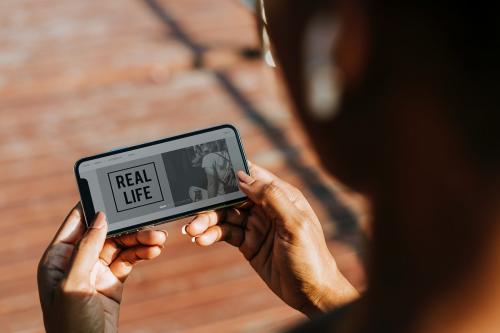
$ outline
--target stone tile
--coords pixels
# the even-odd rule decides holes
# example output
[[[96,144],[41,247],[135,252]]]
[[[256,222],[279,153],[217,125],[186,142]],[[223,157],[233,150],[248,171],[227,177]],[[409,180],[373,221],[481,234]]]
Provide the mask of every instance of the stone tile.
[[[362,234],[344,235],[337,217],[329,207],[334,197],[349,206],[361,222],[358,227],[368,231],[369,225],[364,201],[321,170],[302,130],[292,113],[274,72],[259,60],[242,58],[241,51],[258,48],[253,15],[240,2],[231,0],[158,0],[159,7],[175,25],[167,24],[146,1],[117,0],[111,1],[5,0],[0,3],[0,163],[0,325],[4,331],[43,331],[35,282],[36,263],[68,210],[78,199],[72,168],[77,158],[121,146],[138,143],[224,122],[231,122],[240,129],[249,158],[278,174],[302,190],[316,211],[329,238],[328,244],[342,271],[362,290],[365,284],[360,249],[349,242]],[[170,233],[166,253],[157,260],[139,266],[128,281],[121,317],[121,332],[149,331],[208,332],[279,331],[304,317],[285,305],[266,288],[236,249],[224,244],[205,249],[194,246],[179,231],[184,220],[163,225]],[[311,184],[311,180],[328,190],[321,196]],[[202,61],[196,68],[197,51]]]

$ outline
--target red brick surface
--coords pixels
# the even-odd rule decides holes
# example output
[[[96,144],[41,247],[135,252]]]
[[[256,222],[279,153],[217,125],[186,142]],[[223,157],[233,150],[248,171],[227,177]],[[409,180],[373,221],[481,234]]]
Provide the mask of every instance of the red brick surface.
[[[79,199],[71,167],[78,158],[120,146],[141,142],[225,122],[232,122],[240,129],[249,158],[273,171],[302,189],[319,215],[339,266],[357,287],[363,288],[365,278],[360,263],[359,248],[348,240],[360,235],[344,235],[340,223],[331,212],[331,195],[342,198],[365,220],[360,199],[338,185],[317,168],[316,159],[277,86],[274,73],[259,60],[243,59],[241,50],[259,48],[252,13],[237,0],[163,0],[155,2],[176,26],[172,28],[151,6],[152,1],[114,0],[108,1],[42,0],[2,0],[0,5],[0,182],[0,328],[6,332],[34,332],[43,331],[36,286],[36,265],[44,249],[68,210]],[[130,277],[126,287],[120,322],[121,332],[273,332],[282,330],[304,317],[285,305],[268,290],[237,251],[223,243],[207,249],[196,247],[180,234],[181,221],[165,225],[170,234],[166,251],[158,260],[140,265]],[[328,184],[329,195],[319,195],[303,171],[312,169],[321,183]],[[175,29],[180,29],[190,41],[201,48],[201,67],[192,67],[197,55]],[[222,75],[249,105],[243,105],[220,80]]]

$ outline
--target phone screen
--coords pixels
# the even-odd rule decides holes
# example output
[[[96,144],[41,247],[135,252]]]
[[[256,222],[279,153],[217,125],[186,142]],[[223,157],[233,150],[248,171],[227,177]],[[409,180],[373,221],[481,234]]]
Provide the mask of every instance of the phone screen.
[[[109,226],[108,234],[114,234],[151,224],[190,215],[197,212],[243,201],[247,198],[238,188],[236,174],[238,170],[248,171],[244,152],[236,129],[230,125],[220,126],[98,155],[82,159],[74,165],[87,222],[98,210],[106,213]]]

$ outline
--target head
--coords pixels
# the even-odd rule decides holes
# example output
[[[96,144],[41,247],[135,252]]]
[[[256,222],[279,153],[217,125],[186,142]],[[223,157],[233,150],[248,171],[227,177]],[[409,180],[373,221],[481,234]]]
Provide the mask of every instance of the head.
[[[448,286],[452,274],[466,275],[464,269],[473,257],[479,256],[496,226],[486,213],[494,209],[498,199],[499,130],[497,94],[500,52],[500,28],[494,9],[452,1],[288,0],[263,0],[266,17],[265,27],[270,38],[274,60],[283,77],[297,112],[325,167],[348,185],[367,195],[374,205],[374,244],[370,281],[374,295],[383,286],[394,291],[386,302],[395,303],[400,295],[408,300],[408,286],[416,283],[409,306],[420,307],[442,287]]]
[[[217,151],[217,147],[216,142],[207,142],[209,143],[204,143],[199,145],[202,155],[206,155],[213,152]]]

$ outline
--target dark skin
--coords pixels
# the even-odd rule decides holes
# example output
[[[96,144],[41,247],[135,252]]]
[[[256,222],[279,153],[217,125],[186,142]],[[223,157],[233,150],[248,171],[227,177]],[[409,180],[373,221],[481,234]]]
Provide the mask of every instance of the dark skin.
[[[183,233],[189,234],[194,242],[202,246],[209,246],[219,241],[225,241],[238,248],[245,258],[270,289],[287,304],[309,316],[317,314],[350,302],[358,297],[358,293],[346,279],[338,269],[334,259],[327,248],[322,228],[319,220],[304,196],[299,190],[270,172],[250,162],[250,175],[238,171],[239,187],[249,198],[249,202],[241,206],[198,215],[191,223],[183,227]]]
[[[479,13],[452,2],[429,4],[422,2],[379,3],[371,8],[363,1],[341,0],[318,7],[321,2],[273,0],[265,2],[268,30],[274,50],[275,59],[299,116],[326,168],[348,185],[368,196],[373,206],[373,239],[369,264],[369,290],[363,301],[343,321],[340,330],[328,320],[321,322],[315,331],[331,329],[342,332],[498,332],[500,305],[500,245],[500,202],[498,164],[498,121],[493,120],[497,108],[495,86],[498,66],[487,57],[500,58],[488,40],[499,40],[487,24],[498,21],[488,15],[493,9]],[[289,305],[309,315],[338,308],[356,299],[358,294],[342,275],[325,245],[323,233],[315,215],[300,191],[258,166],[253,166],[250,175],[238,174],[241,189],[249,196],[250,203],[244,206],[200,215],[183,229],[198,245],[206,246],[223,240],[237,247],[271,289]],[[334,116],[320,120],[314,117],[306,95],[306,80],[303,75],[303,38],[305,28],[318,10],[341,23],[339,36],[331,52],[331,62],[342,74],[340,111]],[[43,307],[50,319],[51,307]],[[463,30],[464,21],[473,22]],[[457,36],[465,42],[454,43]]]
[[[106,216],[102,213],[98,213],[92,222],[91,227],[86,230],[81,207],[79,203],[70,212],[40,260],[37,277],[40,299],[46,332],[116,332],[118,328],[118,319],[124,284],[132,269],[137,263],[157,257],[163,249],[167,234],[161,231],[145,230],[106,240],[107,228]]]
[[[275,57],[298,113],[325,167],[348,185],[363,193],[371,200],[374,214],[373,239],[369,272],[369,292],[356,317],[358,322],[349,330],[395,332],[413,331],[434,332],[454,331],[477,332],[477,327],[486,327],[494,333],[500,327],[489,314],[479,315],[470,309],[471,303],[477,304],[477,309],[498,309],[499,302],[492,308],[490,300],[497,297],[483,277],[498,276],[496,260],[499,216],[498,121],[494,117],[498,104],[491,89],[495,86],[478,64],[497,74],[496,64],[484,61],[487,55],[497,52],[485,36],[498,40],[488,22],[495,22],[486,9],[462,8],[451,3],[418,6],[410,2],[408,6],[382,3],[370,8],[362,1],[339,1],[318,9],[313,2],[275,0],[265,2],[269,35],[273,44]],[[313,117],[305,95],[306,80],[302,71],[301,38],[316,9],[342,24],[338,39],[331,52],[331,60],[342,74],[342,102],[337,116],[321,121]],[[477,30],[471,33],[470,25],[464,30],[464,20],[472,21]],[[454,38],[460,38],[461,43],[453,44]],[[463,66],[468,60],[481,59]]]
[[[274,293],[289,305],[309,316],[324,312],[350,302],[358,297],[358,293],[339,271],[334,259],[327,248],[322,228],[312,208],[299,190],[263,168],[251,164],[251,175],[238,171],[239,188],[251,199],[242,206],[200,214],[187,226],[183,227],[183,233],[189,233],[197,245],[208,246],[220,241],[225,241],[239,249],[245,258]],[[106,240],[107,224],[103,213],[97,213],[90,228],[85,229],[81,208],[79,204],[69,214],[41,259],[38,271],[38,284],[46,331],[51,332],[117,332],[122,293],[126,279],[137,263],[157,257],[161,252],[166,239],[166,232],[146,230]]]

